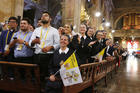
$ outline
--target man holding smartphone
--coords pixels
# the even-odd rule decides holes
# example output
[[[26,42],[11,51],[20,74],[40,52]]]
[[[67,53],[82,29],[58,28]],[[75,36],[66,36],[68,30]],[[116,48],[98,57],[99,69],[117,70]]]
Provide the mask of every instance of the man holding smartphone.
[[[28,27],[30,23],[30,20],[26,18],[23,18],[20,23],[20,30],[14,34],[13,39],[12,38],[10,45],[9,43],[9,48],[15,47],[14,48],[14,62],[31,63],[32,63],[33,50],[30,48],[28,43],[32,35],[32,33],[33,32],[29,31]]]
[[[57,29],[54,28],[50,25],[51,19],[50,13],[46,12],[45,12],[42,14],[41,21],[43,25],[42,26],[35,29],[31,38],[30,43],[29,41],[30,46],[35,48],[34,63],[39,65],[40,67],[41,79],[44,79],[45,76],[48,76],[48,63],[49,63],[52,56],[54,52],[54,50],[58,48],[59,46],[59,42],[60,38],[59,33],[57,30]]]

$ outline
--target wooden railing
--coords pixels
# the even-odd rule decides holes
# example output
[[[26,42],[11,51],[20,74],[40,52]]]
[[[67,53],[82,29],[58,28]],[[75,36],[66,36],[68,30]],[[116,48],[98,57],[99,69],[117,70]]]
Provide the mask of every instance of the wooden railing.
[[[111,61],[98,62],[96,63],[85,64],[80,66],[81,76],[82,74],[83,83],[77,84],[70,86],[64,87],[63,89],[63,93],[77,93],[91,86],[92,88],[92,93],[94,93],[94,84],[101,79],[103,79],[103,77],[105,81],[105,85],[107,85],[107,77],[106,79],[107,74],[113,71],[114,69],[116,72],[116,65],[117,63],[115,59]]]
[[[13,92],[22,93],[40,93],[40,77],[39,68],[37,65],[33,64],[16,63],[14,62],[4,62],[0,61],[0,90],[13,91]],[[63,87],[63,93],[77,93],[89,87],[92,87],[92,92],[94,93],[94,84],[100,80],[104,78],[105,82],[106,86],[107,85],[107,81],[106,77],[108,73],[112,72],[114,69],[116,72],[117,65],[116,65],[117,63],[115,59],[112,61],[107,61],[94,63],[84,64],[80,66],[81,76],[82,74],[83,83],[77,84],[71,86]]]
[[[85,89],[86,88],[87,88],[93,84],[93,77],[94,67],[94,63],[92,63],[90,64],[81,65],[80,67],[81,75],[82,75],[83,83],[78,84],[70,86],[68,86],[63,88],[63,93],[77,93]]]
[[[40,93],[40,80],[39,67],[37,65],[33,64],[16,63],[14,62],[4,62],[0,61],[0,90],[4,90],[9,91],[20,93]]]

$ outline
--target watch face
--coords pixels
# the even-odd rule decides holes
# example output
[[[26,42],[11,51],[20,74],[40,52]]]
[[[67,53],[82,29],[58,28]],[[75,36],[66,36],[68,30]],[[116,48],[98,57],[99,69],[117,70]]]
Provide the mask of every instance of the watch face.
[[[17,48],[18,51],[22,50],[23,45],[21,44],[19,44]]]
[[[25,46],[26,42],[25,40],[23,44],[24,44]]]

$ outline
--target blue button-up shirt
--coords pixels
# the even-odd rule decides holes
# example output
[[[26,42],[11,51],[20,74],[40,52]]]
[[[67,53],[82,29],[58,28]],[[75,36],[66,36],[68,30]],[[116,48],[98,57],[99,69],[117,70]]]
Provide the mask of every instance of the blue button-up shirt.
[[[6,45],[10,43],[12,37],[14,33],[14,31],[4,30],[6,31],[2,31],[2,32],[0,36],[0,52],[4,53],[5,49],[4,51]],[[6,42],[7,33],[8,35],[8,37]],[[9,31],[9,35],[8,32]],[[7,41],[7,44],[6,43]]]
[[[14,56],[15,58],[22,57],[29,57],[33,56],[33,50],[25,45],[23,44],[22,43],[22,48],[23,49],[19,50],[16,48],[20,45],[17,43],[16,43],[14,51]],[[16,37],[19,39],[19,38],[27,42],[29,42],[30,39],[32,35],[32,32],[25,32],[25,33],[21,31],[18,31],[18,32],[14,34],[13,38]],[[27,33],[27,37],[26,35]],[[25,38],[25,39],[24,40],[24,38]],[[12,40],[13,40],[13,39],[12,38]]]

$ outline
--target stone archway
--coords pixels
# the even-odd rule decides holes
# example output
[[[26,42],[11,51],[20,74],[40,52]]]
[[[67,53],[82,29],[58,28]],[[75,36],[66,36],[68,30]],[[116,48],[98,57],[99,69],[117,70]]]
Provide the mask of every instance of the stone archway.
[[[113,24],[114,22],[113,27],[114,28],[116,28],[117,24],[117,23],[124,15],[132,13],[140,13],[140,9],[138,8],[127,8],[123,9],[125,8],[119,8],[121,9],[116,9],[118,10],[114,11],[113,16],[114,20]]]
[[[113,18],[114,18],[113,27],[115,30],[116,28],[116,32],[114,34],[114,39],[118,40],[117,39],[119,40],[121,45],[124,47],[126,47],[126,42],[130,40],[132,41],[135,40],[139,42],[140,42],[140,36],[139,38],[140,31],[139,33],[140,30],[138,29],[132,29],[134,28],[126,30],[122,29],[117,29],[117,25],[121,18],[126,15],[128,14],[135,13],[140,13],[140,12],[139,8],[131,8],[133,9],[129,8],[120,8],[116,10],[115,10]],[[124,46],[123,43],[121,42],[125,41],[125,42]],[[132,39],[133,38],[135,39]],[[140,47],[140,44],[139,45]]]

